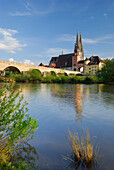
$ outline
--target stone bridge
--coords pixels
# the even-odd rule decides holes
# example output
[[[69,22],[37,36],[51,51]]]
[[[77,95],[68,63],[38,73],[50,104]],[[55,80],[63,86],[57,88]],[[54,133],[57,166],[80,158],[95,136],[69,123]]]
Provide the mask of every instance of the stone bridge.
[[[81,74],[81,72],[75,71],[66,70],[53,68],[48,67],[44,67],[35,65],[23,64],[25,63],[12,62],[8,61],[0,60],[0,73],[2,73],[6,70],[9,69],[13,71],[17,71],[19,73],[23,73],[33,69],[35,69],[41,72],[43,76],[44,75],[48,72],[48,73],[54,71],[56,73],[60,73],[64,74],[66,73],[68,75],[76,75]]]

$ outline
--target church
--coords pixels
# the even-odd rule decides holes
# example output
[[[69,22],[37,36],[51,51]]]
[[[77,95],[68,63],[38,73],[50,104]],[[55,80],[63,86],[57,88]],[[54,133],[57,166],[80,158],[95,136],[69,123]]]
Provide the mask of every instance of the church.
[[[77,30],[76,44],[75,42],[74,51],[73,53],[59,55],[58,57],[52,57],[49,64],[49,67],[61,68],[67,70],[77,71],[81,71],[81,72],[83,71],[84,63],[84,51],[82,41],[82,37],[80,33],[80,38]]]

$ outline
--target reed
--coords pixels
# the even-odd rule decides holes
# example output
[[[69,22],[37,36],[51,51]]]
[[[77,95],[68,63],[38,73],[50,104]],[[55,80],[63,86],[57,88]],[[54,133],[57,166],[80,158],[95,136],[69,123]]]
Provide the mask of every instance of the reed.
[[[83,134],[80,139],[79,136],[77,132],[76,131],[73,135],[69,130],[69,133],[68,133],[70,141],[74,156],[75,160],[75,162],[79,163],[77,164],[83,163],[81,164],[87,167],[90,166],[88,167],[92,166],[93,163],[96,163],[97,158],[98,148],[94,146],[93,142],[90,139],[90,137],[88,129],[87,128],[85,135]]]

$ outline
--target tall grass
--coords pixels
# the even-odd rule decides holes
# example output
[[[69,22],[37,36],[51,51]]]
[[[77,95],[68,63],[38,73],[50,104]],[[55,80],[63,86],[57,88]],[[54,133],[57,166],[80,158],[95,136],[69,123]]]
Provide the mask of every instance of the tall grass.
[[[87,129],[85,135],[83,134],[79,139],[79,136],[77,132],[76,132],[73,134],[69,131],[68,135],[70,140],[71,146],[73,151],[74,159],[76,160],[74,160],[79,166],[80,162],[83,166],[89,167],[92,167],[93,164],[96,163],[97,159],[97,155],[99,150],[97,149],[99,148],[95,147],[93,143],[90,139],[89,131]]]

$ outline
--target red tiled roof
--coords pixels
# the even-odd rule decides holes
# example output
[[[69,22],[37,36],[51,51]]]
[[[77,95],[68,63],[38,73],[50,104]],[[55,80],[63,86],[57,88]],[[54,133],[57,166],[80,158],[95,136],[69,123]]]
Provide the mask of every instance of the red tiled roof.
[[[57,65],[55,63],[51,63],[50,66],[51,68],[51,66],[54,67]]]
[[[40,63],[39,66],[44,66],[44,64],[42,63]]]
[[[90,65],[95,65],[101,63],[99,62],[103,62],[103,60],[100,60],[102,59],[98,56],[93,56],[89,58],[90,62],[90,63],[87,64]]]

